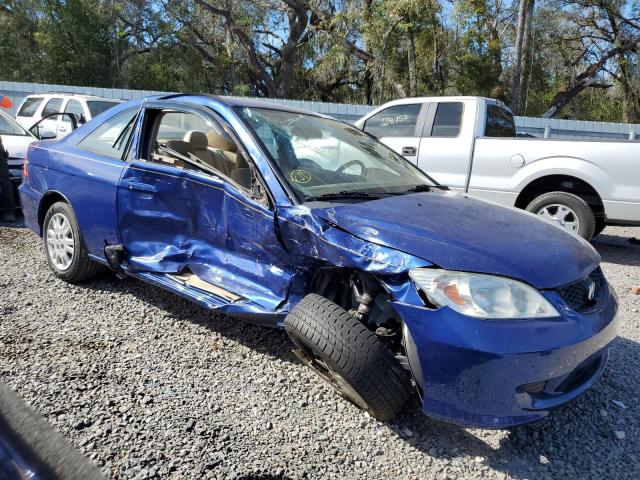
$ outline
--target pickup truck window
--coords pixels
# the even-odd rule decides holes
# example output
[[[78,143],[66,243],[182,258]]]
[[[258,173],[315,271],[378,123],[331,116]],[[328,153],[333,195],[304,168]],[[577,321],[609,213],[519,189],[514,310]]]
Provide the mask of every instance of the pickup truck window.
[[[514,120],[512,114],[508,111],[496,105],[487,105],[487,115],[485,131],[485,136],[490,137],[507,137],[512,138],[516,137],[516,132]]]
[[[460,131],[463,108],[463,104],[460,102],[443,102],[438,104],[432,129],[431,134],[432,137],[457,137]]]
[[[78,148],[113,158],[121,159],[129,137],[133,128],[133,120],[138,111],[138,108],[129,108],[117,114],[108,120],[77,144]]]
[[[365,122],[364,131],[378,138],[385,137],[414,137],[416,123],[423,104],[404,104],[390,107],[372,116]]]
[[[119,102],[107,101],[102,101],[90,100],[86,102],[92,118],[115,106],[119,104]]]

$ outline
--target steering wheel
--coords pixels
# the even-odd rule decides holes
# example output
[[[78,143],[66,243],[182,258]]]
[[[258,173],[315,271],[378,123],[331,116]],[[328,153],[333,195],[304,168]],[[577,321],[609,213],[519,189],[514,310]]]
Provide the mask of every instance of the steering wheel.
[[[360,176],[364,175],[365,172],[367,168],[363,162],[359,160],[352,160],[347,162],[338,168],[335,173],[337,174],[341,174],[348,168],[354,165],[359,165],[361,170],[360,175]]]

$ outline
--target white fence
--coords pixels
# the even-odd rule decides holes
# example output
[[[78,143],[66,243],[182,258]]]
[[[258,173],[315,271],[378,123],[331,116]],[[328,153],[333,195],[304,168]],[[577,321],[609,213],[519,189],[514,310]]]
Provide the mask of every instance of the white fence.
[[[632,124],[597,122],[572,120],[549,119],[530,117],[515,117],[518,132],[524,132],[532,134],[538,137],[563,138],[610,138],[615,139],[640,138],[640,124]],[[9,113],[14,114],[20,103],[25,96],[38,93],[59,92],[90,95],[127,100],[144,96],[171,93],[145,90],[112,89],[108,88],[71,86],[0,81],[0,93],[9,96],[14,104]],[[342,120],[352,122],[374,109],[372,106],[283,99],[264,99],[259,100],[278,103],[329,115]]]

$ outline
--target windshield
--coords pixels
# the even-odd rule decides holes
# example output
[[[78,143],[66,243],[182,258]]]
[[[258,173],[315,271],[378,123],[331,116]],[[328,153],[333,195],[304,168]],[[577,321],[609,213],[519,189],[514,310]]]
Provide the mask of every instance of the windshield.
[[[7,135],[29,136],[31,135],[27,132],[16,122],[13,119],[1,112],[0,113],[0,134]]]
[[[236,107],[236,112],[263,144],[285,180],[301,199],[309,200],[334,197],[371,198],[388,194],[399,194],[428,188],[437,184],[429,177],[403,158],[374,139],[351,125],[316,116],[263,108]]]
[[[91,114],[91,118],[93,118],[107,110],[119,104],[119,102],[103,101],[95,101],[87,101],[87,105]]]

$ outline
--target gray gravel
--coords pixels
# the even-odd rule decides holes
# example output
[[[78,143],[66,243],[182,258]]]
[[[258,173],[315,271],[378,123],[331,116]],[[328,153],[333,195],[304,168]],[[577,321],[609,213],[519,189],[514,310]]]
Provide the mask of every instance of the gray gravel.
[[[39,239],[25,228],[0,227],[0,377],[111,478],[365,478],[369,479],[410,478],[640,478],[640,329],[638,325],[640,295],[631,294],[632,287],[640,287],[640,247],[627,243],[628,236],[640,236],[640,229],[609,228],[594,242],[604,259],[604,271],[620,297],[621,330],[604,377],[586,395],[541,422],[508,431],[471,430],[439,423],[422,416],[416,398],[401,417],[386,425],[367,417],[320,383],[293,358],[286,334],[217,316],[166,292],[131,279],[118,280],[110,276],[77,287],[56,280],[47,268]]]

